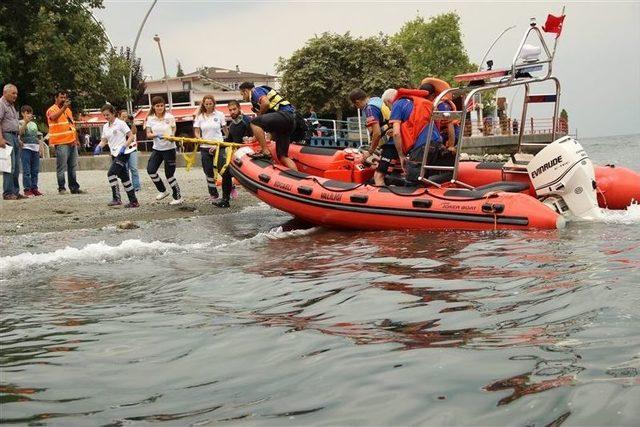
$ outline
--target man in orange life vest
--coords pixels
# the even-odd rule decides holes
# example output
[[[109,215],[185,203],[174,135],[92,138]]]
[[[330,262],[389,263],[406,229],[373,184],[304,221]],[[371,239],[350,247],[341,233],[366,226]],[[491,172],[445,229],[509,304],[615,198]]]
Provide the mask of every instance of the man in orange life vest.
[[[424,84],[418,90],[410,89],[399,89],[397,96],[392,106],[391,115],[389,122],[393,125],[394,142],[399,155],[401,167],[405,173],[409,172],[407,165],[407,157],[413,160],[417,159],[427,143],[427,137],[428,127],[433,109],[433,100],[437,94],[432,84]],[[430,153],[441,144],[442,139],[435,126],[431,136]],[[414,181],[413,177],[407,178]]]
[[[78,150],[79,142],[77,133],[73,119],[73,115],[70,107],[71,103],[66,92],[61,90],[55,93],[55,103],[47,110],[46,115],[49,128],[49,144],[55,147],[56,155],[56,170],[57,174],[58,190],[60,194],[65,193],[65,171],[67,171],[69,182],[69,188],[72,194],[81,194],[82,192],[76,178],[76,171],[78,160]]]

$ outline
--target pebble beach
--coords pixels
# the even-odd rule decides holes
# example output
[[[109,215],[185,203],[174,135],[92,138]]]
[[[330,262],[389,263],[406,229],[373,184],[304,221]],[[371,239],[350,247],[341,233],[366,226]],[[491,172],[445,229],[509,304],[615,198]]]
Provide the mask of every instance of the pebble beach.
[[[201,170],[195,168],[187,172],[185,168],[178,168],[176,174],[185,202],[181,205],[169,206],[170,196],[161,201],[154,200],[157,192],[144,170],[140,171],[142,190],[137,193],[140,204],[140,208],[108,207],[107,203],[111,200],[111,191],[107,182],[106,171],[99,170],[85,171],[78,171],[77,179],[84,194],[58,194],[55,172],[47,172],[39,174],[39,189],[46,195],[23,200],[9,201],[1,200],[0,235],[10,235],[101,227],[118,224],[129,220],[135,224],[158,220],[230,213],[257,202],[255,198],[238,186],[239,197],[233,200],[230,208],[217,208],[209,203],[205,179]],[[126,204],[126,195],[122,192],[123,200]]]

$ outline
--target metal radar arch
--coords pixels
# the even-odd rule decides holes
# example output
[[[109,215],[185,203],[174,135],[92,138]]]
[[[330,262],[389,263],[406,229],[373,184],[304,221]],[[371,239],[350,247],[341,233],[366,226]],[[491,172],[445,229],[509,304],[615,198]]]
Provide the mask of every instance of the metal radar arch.
[[[432,171],[452,172],[450,182],[471,189],[472,186],[458,180],[458,168],[462,151],[467,110],[477,94],[491,90],[524,86],[525,90],[521,119],[520,123],[525,123],[527,114],[527,104],[532,103],[554,103],[551,139],[545,142],[523,142],[524,126],[519,127],[517,153],[522,154],[523,148],[529,146],[528,150],[536,153],[555,140],[558,129],[558,113],[561,88],[560,81],[552,75],[554,58],[558,42],[557,36],[551,52],[540,29],[532,18],[509,67],[501,69],[483,71],[455,76],[455,81],[461,85],[444,90],[433,100],[434,108],[427,130],[428,140],[423,156],[419,180],[423,183],[440,187],[441,183],[430,180],[427,175],[427,170]],[[432,143],[430,136],[433,131],[435,123],[440,120],[458,120],[460,124],[460,131],[455,141],[456,151],[454,166],[443,166],[429,165],[429,148]],[[464,100],[461,111],[438,111],[437,107],[446,97],[460,97]],[[512,160],[503,166],[511,172],[527,173],[525,167],[531,156],[518,161],[512,155]],[[552,80],[555,89],[554,93],[541,95],[531,95],[531,87]],[[526,44],[529,39],[537,37],[541,48]],[[543,71],[543,76],[535,77],[531,73]]]

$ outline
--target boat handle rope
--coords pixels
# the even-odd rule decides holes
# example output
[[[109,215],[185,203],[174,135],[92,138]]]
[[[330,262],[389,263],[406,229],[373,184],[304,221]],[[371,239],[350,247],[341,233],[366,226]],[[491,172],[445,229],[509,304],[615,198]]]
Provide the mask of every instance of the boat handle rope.
[[[466,201],[474,201],[487,199],[493,197],[497,197],[500,195],[496,192],[490,192],[480,197],[464,198],[451,198],[440,196],[430,193],[428,188],[425,188],[423,192],[418,194],[413,193],[407,194],[396,192],[389,186],[384,185],[382,186],[371,185],[372,187],[379,188],[388,188],[390,192],[397,196],[406,197],[413,197],[427,195],[436,199],[455,202]],[[329,191],[340,193],[354,190],[365,185],[365,183],[361,183],[352,188],[344,189],[336,189],[327,187],[315,177],[311,175],[300,179],[311,180],[316,183],[322,188]],[[272,163],[272,167],[286,174],[287,174],[290,169]],[[301,177],[297,176],[295,177],[299,178]]]

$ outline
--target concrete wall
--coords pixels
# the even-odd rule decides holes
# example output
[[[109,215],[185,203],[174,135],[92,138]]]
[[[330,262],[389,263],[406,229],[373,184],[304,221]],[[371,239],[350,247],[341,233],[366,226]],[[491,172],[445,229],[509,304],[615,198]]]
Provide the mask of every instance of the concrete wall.
[[[111,164],[111,156],[106,154],[98,156],[80,156],[78,163],[78,170],[108,170]],[[50,158],[48,159],[41,159],[40,168],[41,172],[56,172],[56,158]],[[138,165],[139,169],[146,169],[150,153],[144,152],[140,152]],[[177,156],[177,167],[183,167],[187,166],[183,157],[180,153]],[[197,153],[194,167],[200,167],[201,163],[199,153]]]
[[[463,138],[463,152],[470,154],[474,154],[478,155],[485,154],[508,154],[516,151],[518,142],[518,135],[508,135],[506,136],[489,136],[467,137]],[[523,142],[534,143],[546,143],[551,141],[551,133],[545,133],[543,134],[528,134],[523,136]],[[564,134],[557,134],[556,139],[566,135]],[[529,151],[527,147],[523,147],[525,152]]]

